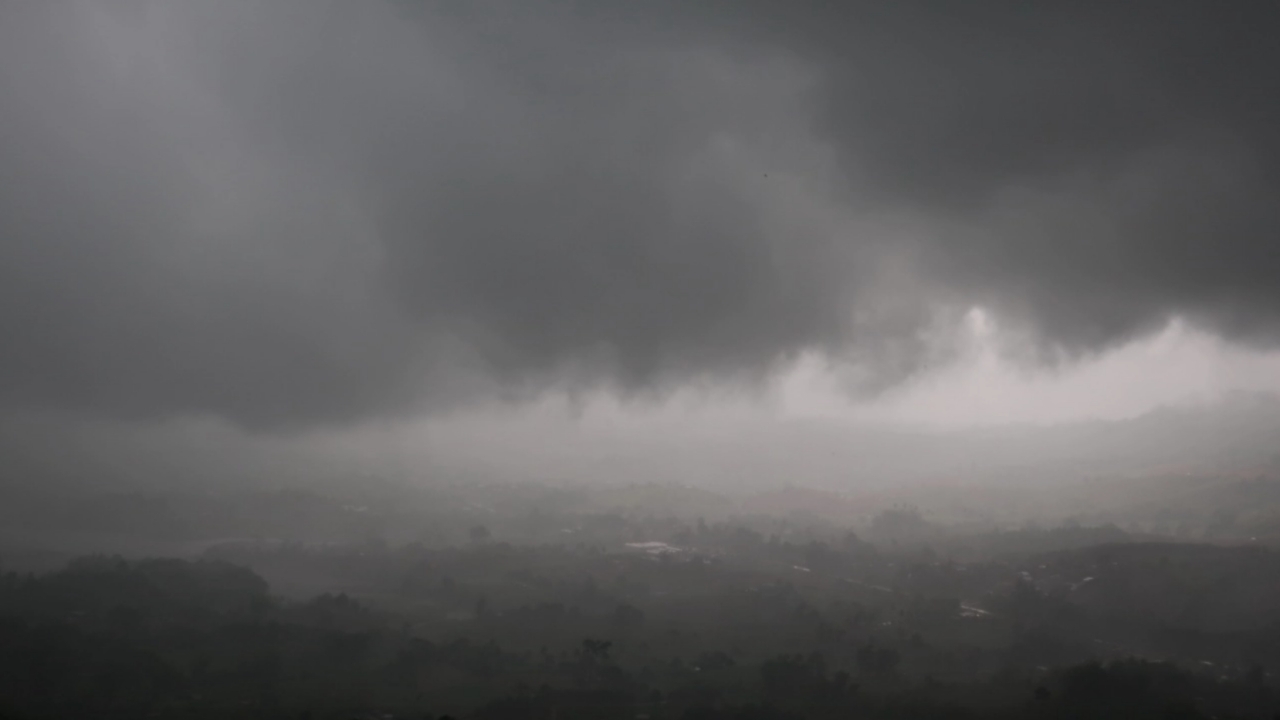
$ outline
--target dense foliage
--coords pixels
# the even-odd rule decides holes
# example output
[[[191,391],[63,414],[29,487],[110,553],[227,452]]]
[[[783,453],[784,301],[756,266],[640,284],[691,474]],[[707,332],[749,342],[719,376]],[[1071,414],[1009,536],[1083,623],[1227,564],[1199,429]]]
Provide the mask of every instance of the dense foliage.
[[[25,522],[34,529],[37,517],[70,549],[78,526],[96,546],[125,549],[54,564],[12,552],[0,579],[0,718],[31,720],[73,718],[551,718],[745,719],[908,718],[1272,718],[1280,709],[1274,674],[1280,667],[1280,553],[1244,538],[1162,536],[1097,517],[1011,526],[893,504],[864,515],[865,506],[815,491],[792,489],[730,503],[706,491],[658,486],[604,487],[592,491],[522,485],[410,489],[361,485],[359,492],[290,491],[198,497],[139,493],[102,502],[95,517],[88,501],[27,500]]]
[[[6,574],[0,584],[0,696],[6,718],[216,717],[313,718],[385,717],[572,718],[1022,718],[1264,717],[1277,701],[1262,666],[1176,664],[1073,646],[1068,632],[1094,618],[1082,608],[1058,607],[1027,579],[988,599],[986,615],[927,592],[939,578],[909,582],[928,565],[915,566],[895,589],[870,590],[855,582],[822,580],[819,569],[792,570],[793,582],[722,559],[476,544],[447,550],[239,549],[265,563],[281,563],[281,555],[338,569],[355,556],[386,573],[403,572],[400,589],[369,605],[339,593],[294,602],[271,597],[257,573],[223,561],[83,559],[45,575]],[[821,546],[764,545],[759,563],[789,553],[825,563],[826,570],[871,568],[884,561],[864,547],[852,552]],[[1280,646],[1259,640],[1251,649],[1265,654]]]

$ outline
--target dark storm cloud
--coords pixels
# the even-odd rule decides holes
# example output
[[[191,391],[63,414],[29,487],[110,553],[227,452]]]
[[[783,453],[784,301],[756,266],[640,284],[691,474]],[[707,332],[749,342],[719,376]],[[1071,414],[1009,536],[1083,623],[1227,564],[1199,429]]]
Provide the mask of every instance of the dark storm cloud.
[[[1280,8],[1270,3],[1141,2],[979,3],[904,2],[891,4],[815,3],[805,16],[761,24],[760,37],[784,43],[822,69],[815,110],[819,133],[837,145],[853,187],[862,197],[935,217],[941,230],[921,270],[1025,324],[1051,347],[1072,351],[1098,348],[1160,325],[1173,313],[1185,315],[1238,340],[1273,342],[1280,327],[1280,135],[1280,49],[1274,41]]]
[[[1096,3],[649,3],[125,2],[6,3],[0,10],[0,293],[0,402],[132,416],[206,412],[255,425],[327,422],[454,401],[496,388],[613,386],[633,390],[706,379],[753,379],[807,347],[845,353],[873,367],[875,378],[901,378],[946,350],[928,332],[942,305],[984,302],[1067,350],[1101,347],[1182,312],[1240,338],[1268,338],[1280,308],[1275,252],[1276,90],[1262,5],[1152,5]]]

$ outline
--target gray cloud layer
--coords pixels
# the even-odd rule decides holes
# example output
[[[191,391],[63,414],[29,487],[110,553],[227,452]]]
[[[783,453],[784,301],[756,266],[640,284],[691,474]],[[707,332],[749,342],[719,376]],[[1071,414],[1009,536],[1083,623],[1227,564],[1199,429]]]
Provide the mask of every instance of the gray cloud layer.
[[[1033,333],[1044,348],[1077,351],[1103,347],[1183,313],[1239,340],[1273,341],[1280,312],[1277,181],[1280,94],[1269,4],[1015,3],[524,2],[448,4],[279,0],[66,2],[0,5],[0,404],[138,417],[207,412],[255,427],[322,423],[447,404],[497,390],[609,385],[630,391],[704,380],[753,380],[804,348],[855,358],[892,382],[947,351],[930,330],[947,307],[982,302]]]

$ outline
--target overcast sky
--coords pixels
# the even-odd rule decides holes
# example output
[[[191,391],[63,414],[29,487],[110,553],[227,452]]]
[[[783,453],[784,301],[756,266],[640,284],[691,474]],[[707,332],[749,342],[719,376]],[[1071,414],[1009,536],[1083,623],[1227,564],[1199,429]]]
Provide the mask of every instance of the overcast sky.
[[[892,2],[532,0],[420,3],[385,0],[53,0],[0,4],[0,412],[11,415],[55,411],[117,424],[211,417],[253,433],[309,431],[508,412],[563,398],[622,414],[742,412],[952,425],[1128,416],[1162,404],[1204,400],[1234,389],[1280,391],[1280,51],[1276,3],[1146,2]]]

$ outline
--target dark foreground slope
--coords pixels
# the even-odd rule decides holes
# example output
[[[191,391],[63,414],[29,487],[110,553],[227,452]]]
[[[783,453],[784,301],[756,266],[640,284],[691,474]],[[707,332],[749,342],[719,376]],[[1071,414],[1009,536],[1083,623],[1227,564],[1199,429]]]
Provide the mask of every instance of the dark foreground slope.
[[[850,538],[846,545],[769,543],[754,547],[653,550],[476,545],[449,549],[290,549],[322,567],[378,567],[388,586],[368,585],[364,602],[332,593],[304,601],[277,600],[255,572],[224,561],[85,559],[40,576],[7,574],[0,583],[0,709],[5,718],[437,718],[781,718],[1270,718],[1280,707],[1267,656],[1251,664],[1171,656],[1141,658],[1117,639],[1140,596],[1110,602],[1105,590],[1078,599],[1054,586],[1053,578],[1100,563],[1122,574],[1141,561],[1186,568],[1198,550],[1114,547],[1059,555],[1036,564],[1040,577],[1003,562],[961,569],[884,553]],[[1211,614],[1182,617],[1185,631],[1218,633],[1232,652],[1269,651],[1265,643],[1230,645],[1240,628],[1213,628]],[[238,549],[243,560],[280,562],[281,548]],[[1238,569],[1253,577],[1260,568],[1246,559]],[[1154,612],[1148,627],[1167,623],[1166,615]],[[1234,565],[1217,560],[1223,578]]]

